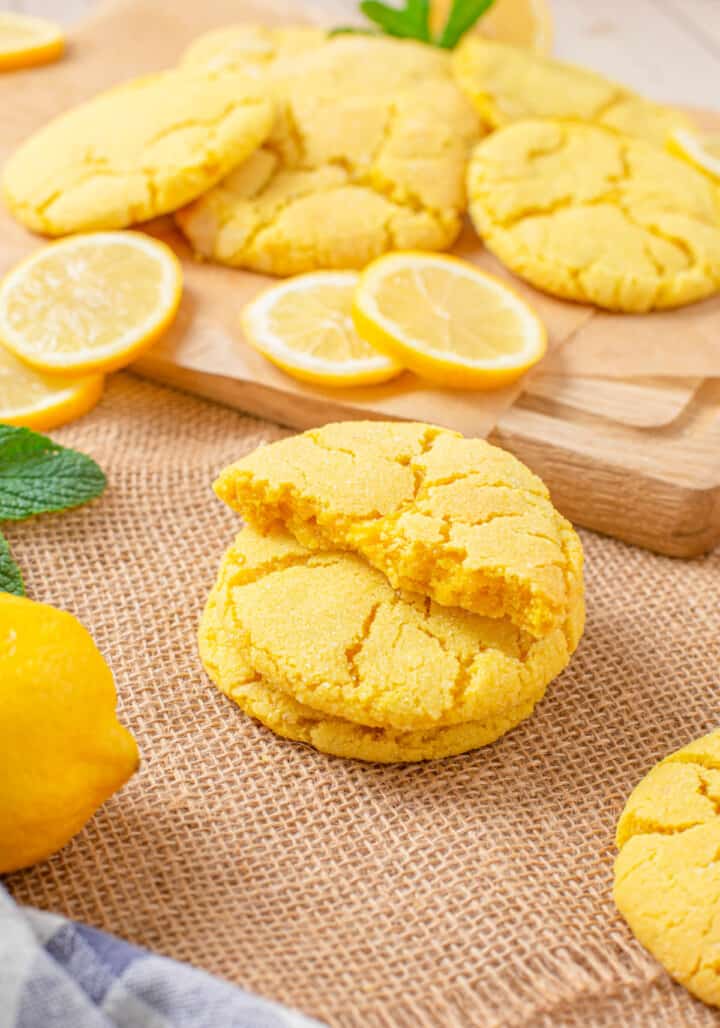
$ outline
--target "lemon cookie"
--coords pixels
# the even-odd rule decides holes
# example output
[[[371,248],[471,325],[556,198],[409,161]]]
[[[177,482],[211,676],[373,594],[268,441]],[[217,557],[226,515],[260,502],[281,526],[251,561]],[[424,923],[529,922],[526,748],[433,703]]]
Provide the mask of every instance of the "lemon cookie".
[[[265,537],[246,527],[226,555],[202,619],[199,638],[202,659],[214,683],[247,712],[278,733],[340,756],[386,761],[428,759],[464,751],[491,742],[530,714],[551,680],[563,669],[582,629],[583,603],[578,595],[569,625],[536,642],[510,626],[394,592],[381,574],[350,553],[309,551],[284,533]]]
[[[234,73],[213,74],[189,69],[168,71],[133,80],[102,94],[49,123],[20,147],[5,166],[3,185],[5,200],[16,218],[35,231],[54,236],[87,230],[120,228],[172,211],[206,191],[250,155],[267,136],[273,124],[273,107],[261,85]]]
[[[720,286],[720,197],[707,178],[682,161],[648,143],[593,126],[565,122],[525,121],[503,128],[477,145],[467,172],[471,218],[487,246],[515,273],[548,293],[614,310],[637,312],[681,306],[715,293]]]
[[[212,70],[230,67],[251,74],[254,66],[261,68],[280,58],[292,57],[320,47],[327,41],[328,35],[325,30],[310,26],[290,26],[273,28],[250,24],[237,24],[214,29],[196,38],[182,56],[182,65],[190,67],[203,67]]]
[[[490,721],[503,709],[521,707],[564,670],[582,627],[583,601],[581,592],[572,598],[570,622],[537,641],[506,621],[487,618],[455,608],[443,607],[424,597],[394,591],[383,574],[352,553],[309,550],[283,532],[264,536],[246,527],[224,558],[217,589],[226,597],[227,632],[248,655],[255,671],[274,687],[320,712],[370,726],[414,730],[472,721]]]
[[[581,585],[582,544],[568,522],[555,511],[544,483],[510,454],[479,439],[465,439],[457,433],[418,423],[349,422],[330,425],[260,448],[222,472],[215,486],[218,495],[263,532],[286,528],[304,545],[313,548],[354,550],[386,575],[393,587],[429,596],[442,605],[463,608],[485,616],[508,619],[534,636],[541,637],[566,622]]]
[[[267,62],[264,80],[275,102],[277,115],[272,135],[260,150],[215,188],[177,214],[176,221],[198,254],[223,263],[284,276],[321,268],[336,269],[361,267],[386,250],[416,248],[435,250],[447,248],[457,236],[466,202],[464,171],[470,147],[480,136],[479,119],[451,78],[447,54],[411,41],[346,36],[330,39],[321,47]]]
[[[705,1002],[720,1007],[720,729],[674,753],[654,768],[632,793],[618,824],[617,841],[620,852],[615,865],[615,902],[639,941],[652,953],[676,980]]]
[[[536,118],[571,119],[592,122],[663,145],[673,130],[688,127],[689,121],[677,112],[644,99],[622,86],[590,70],[504,44],[468,36],[453,53],[452,66],[456,81],[471,100],[484,122],[491,128],[501,127],[513,121]]]

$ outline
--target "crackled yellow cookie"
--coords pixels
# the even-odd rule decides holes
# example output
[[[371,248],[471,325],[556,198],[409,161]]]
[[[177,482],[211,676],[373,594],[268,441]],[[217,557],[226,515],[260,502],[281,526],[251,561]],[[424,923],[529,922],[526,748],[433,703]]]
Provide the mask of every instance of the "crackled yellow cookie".
[[[502,710],[523,706],[528,698],[536,697],[566,665],[582,631],[583,599],[578,582],[568,622],[538,641],[506,621],[487,618],[456,608],[443,607],[424,597],[395,591],[383,574],[349,552],[308,550],[286,533],[261,534],[246,527],[225,556],[216,588],[225,599],[228,635],[248,654],[254,670],[274,687],[319,712],[375,727],[416,730],[472,721],[492,721]]]
[[[209,189],[252,153],[267,136],[273,125],[273,106],[261,84],[229,71],[215,74],[202,70],[171,70],[133,80],[100,95],[50,122],[20,147],[9,160],[4,170],[3,189],[5,200],[15,217],[33,230],[53,236],[88,230],[121,228],[172,211]]]
[[[472,101],[485,124],[494,129],[517,120],[539,118],[570,119],[591,122],[662,145],[675,129],[688,127],[690,121],[678,112],[647,100],[590,70],[512,46],[468,35],[453,53],[452,66],[456,81]]]
[[[203,67],[212,70],[229,67],[252,74],[254,65],[262,68],[280,58],[293,57],[322,46],[328,40],[328,33],[323,29],[311,26],[289,26],[272,28],[253,24],[238,24],[225,26],[205,33],[195,39],[182,56],[182,66]]]
[[[367,760],[417,760],[450,755],[491,742],[530,714],[551,680],[564,668],[581,632],[584,614],[582,595],[576,596],[569,623],[537,642],[511,626],[395,592],[383,576],[353,554],[307,550],[285,533],[263,536],[246,527],[226,554],[202,619],[199,638],[202,659],[213,681],[247,712],[281,735],[309,742],[324,752]]]
[[[471,219],[488,248],[516,274],[549,293],[613,310],[636,312],[681,306],[715,293],[720,287],[720,196],[706,177],[682,161],[648,143],[593,126],[565,122],[527,121],[513,124],[491,135],[476,147],[467,172]]]
[[[720,729],[674,753],[654,768],[632,793],[618,824],[617,841],[620,852],[616,860],[614,896],[617,906],[640,942],[652,953],[676,980],[705,1002],[720,1007]]]
[[[461,607],[487,617],[504,618],[538,638],[565,623],[580,588],[583,549],[570,524],[555,511],[543,482],[510,454],[479,439],[465,439],[457,433],[418,423],[350,422],[328,425],[259,449],[222,472],[215,486],[218,495],[263,532],[286,528],[306,547],[354,550],[386,575],[393,587],[433,597],[440,605]]]
[[[480,136],[479,119],[451,78],[447,53],[407,40],[343,36],[329,39],[324,45],[264,62],[262,80],[273,97],[277,112],[274,130],[267,143],[223,182],[176,215],[176,221],[199,255],[232,265],[285,276],[320,268],[357,268],[389,249],[446,249],[458,234],[466,201],[464,171],[470,147]]]

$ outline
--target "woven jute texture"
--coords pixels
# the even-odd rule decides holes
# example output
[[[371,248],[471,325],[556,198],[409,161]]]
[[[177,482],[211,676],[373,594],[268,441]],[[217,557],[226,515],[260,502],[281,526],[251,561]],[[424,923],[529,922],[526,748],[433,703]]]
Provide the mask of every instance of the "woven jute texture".
[[[720,558],[677,563],[586,533],[589,626],[572,666],[551,688],[535,716],[494,746],[445,762],[411,766],[372,766],[335,759],[273,737],[212,688],[199,665],[195,641],[197,619],[222,553],[237,527],[237,519],[214,498],[209,483],[223,464],[284,433],[277,427],[120,375],[95,413],[55,436],[94,455],[108,472],[110,487],[102,500],[76,512],[14,526],[8,534],[33,596],[74,611],[91,630],[116,674],[122,720],[137,734],[143,757],[142,770],[61,853],[45,864],[6,879],[17,900],[68,915],[199,966],[339,1026],[596,1026],[718,1025],[718,1017],[673,983],[631,936],[611,904],[614,825],[628,791],[657,759],[719,723]]]

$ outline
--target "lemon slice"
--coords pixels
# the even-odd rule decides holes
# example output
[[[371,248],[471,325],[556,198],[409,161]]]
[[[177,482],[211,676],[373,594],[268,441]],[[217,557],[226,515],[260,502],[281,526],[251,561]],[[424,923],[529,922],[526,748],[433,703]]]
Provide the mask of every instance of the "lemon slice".
[[[55,376],[46,376],[24,364],[4,347],[0,345],[0,423],[22,426],[42,431],[53,429],[86,413],[99,401],[103,390],[103,377],[98,375],[72,380],[63,380]]]
[[[70,237],[40,249],[13,269],[0,285],[0,341],[24,361],[48,374],[74,375],[115,370],[130,363],[166,329],[176,313],[181,294],[182,278],[179,262],[168,246],[139,232],[100,232]]]
[[[284,281],[262,293],[244,309],[242,323],[247,340],[270,361],[297,379],[315,384],[336,387],[357,386],[384,382],[399,374],[404,368],[392,359],[378,352],[357,333],[352,318],[353,297],[359,278],[356,272],[313,272]]]
[[[64,50],[64,37],[60,28],[51,22],[40,18],[3,11],[0,15],[0,71],[21,68],[50,62],[61,56]]]
[[[676,155],[688,161],[714,178],[720,180],[720,133],[699,136],[687,130],[675,130],[668,139],[668,149]]]
[[[543,356],[546,350],[546,332],[540,320],[526,303],[505,284],[462,260],[444,255],[414,252],[398,252],[383,256],[370,264],[360,277],[353,308],[353,316],[358,333],[379,350],[421,376],[441,385],[459,388],[492,389],[514,381]]]
[[[474,31],[487,38],[528,49],[536,53],[547,55],[552,50],[553,22],[548,0],[495,0],[491,8],[477,22]],[[430,15],[431,27],[437,34],[445,24],[452,5],[452,0],[431,0]]]

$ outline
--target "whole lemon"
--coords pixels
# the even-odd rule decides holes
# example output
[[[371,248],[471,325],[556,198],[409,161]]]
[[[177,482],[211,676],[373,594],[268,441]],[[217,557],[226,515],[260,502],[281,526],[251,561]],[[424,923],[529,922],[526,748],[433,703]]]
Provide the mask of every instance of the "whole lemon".
[[[112,674],[86,629],[70,614],[55,608],[5,593],[0,595],[0,872],[11,871],[43,860],[61,848],[86,822],[99,806],[131,776],[140,762],[134,737],[116,720],[116,693]]]

